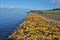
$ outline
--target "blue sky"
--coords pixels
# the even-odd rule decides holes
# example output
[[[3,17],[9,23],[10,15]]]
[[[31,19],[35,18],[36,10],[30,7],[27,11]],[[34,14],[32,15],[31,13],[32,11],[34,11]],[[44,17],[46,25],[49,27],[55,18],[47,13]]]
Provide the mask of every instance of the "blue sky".
[[[60,6],[60,0],[0,0],[0,7],[4,7],[13,8],[18,8],[31,9],[40,9],[41,10],[46,9],[59,8]]]

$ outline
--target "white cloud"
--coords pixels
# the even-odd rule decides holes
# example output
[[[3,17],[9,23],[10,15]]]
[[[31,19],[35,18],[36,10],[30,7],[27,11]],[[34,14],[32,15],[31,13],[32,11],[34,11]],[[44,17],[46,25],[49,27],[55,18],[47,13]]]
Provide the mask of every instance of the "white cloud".
[[[53,4],[54,8],[60,8],[60,0],[52,0],[52,2],[54,5]]]
[[[52,0],[53,3],[60,3],[60,0]]]
[[[0,6],[0,8],[16,8],[18,7],[10,6]]]

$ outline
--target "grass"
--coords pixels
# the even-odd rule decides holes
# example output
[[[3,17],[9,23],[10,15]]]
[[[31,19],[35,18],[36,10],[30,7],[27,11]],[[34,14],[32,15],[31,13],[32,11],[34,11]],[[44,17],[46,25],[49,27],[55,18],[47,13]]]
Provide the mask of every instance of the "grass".
[[[60,10],[52,10],[48,11],[42,11],[46,14],[48,14],[60,16]]]

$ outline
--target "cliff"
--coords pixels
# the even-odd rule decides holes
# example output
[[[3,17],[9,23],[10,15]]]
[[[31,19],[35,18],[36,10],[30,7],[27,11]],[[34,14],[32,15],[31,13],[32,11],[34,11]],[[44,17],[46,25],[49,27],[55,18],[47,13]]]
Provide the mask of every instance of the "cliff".
[[[19,24],[17,28],[9,35],[7,39],[10,40],[60,40],[60,22],[58,21],[54,21],[56,20],[49,19],[38,14],[36,14],[29,12],[29,13],[22,22],[23,23]]]

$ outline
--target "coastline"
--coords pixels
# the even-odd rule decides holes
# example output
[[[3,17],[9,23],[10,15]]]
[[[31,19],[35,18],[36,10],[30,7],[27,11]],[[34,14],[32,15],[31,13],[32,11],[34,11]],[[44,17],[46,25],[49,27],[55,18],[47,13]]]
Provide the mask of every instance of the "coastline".
[[[8,36],[8,40],[13,40],[14,39],[14,40],[22,40],[25,39],[25,40],[36,39],[38,38],[38,39],[43,39],[44,40],[44,39],[50,39],[51,40],[55,38],[60,40],[59,38],[60,36],[59,37],[57,36],[60,32],[57,32],[57,33],[56,32],[51,32],[54,33],[53,35],[50,35],[48,33],[50,33],[51,31],[50,30],[52,30],[53,31],[54,30],[54,31],[59,31],[59,28],[57,28],[55,25],[57,25],[57,26],[60,25],[60,22],[59,21],[52,20],[39,15],[39,14],[35,14],[30,12],[30,11],[29,14],[26,15],[26,17],[22,21],[22,22],[17,26],[17,28]],[[28,32],[27,34],[24,33],[25,31]],[[37,30],[37,33],[34,30]],[[38,23],[40,26],[38,27]],[[26,35],[27,38],[24,37]],[[53,29],[51,29],[52,27]],[[45,32],[44,30],[46,30]],[[54,27],[51,26],[54,26]],[[54,34],[57,34],[57,35]],[[52,22],[52,24],[51,23]],[[41,33],[43,33],[41,34]],[[27,35],[28,34],[28,36]],[[15,35],[17,35],[15,36]],[[39,36],[39,35],[41,35]],[[28,36],[30,36],[28,37]],[[49,24],[48,24],[49,23]],[[41,24],[41,25],[40,24]],[[53,24],[53,25],[52,25]],[[30,25],[30,26],[29,25]],[[51,27],[51,28],[50,27]],[[27,28],[27,29],[26,29]],[[50,29],[50,30],[49,30]],[[29,31],[29,32],[28,31]],[[36,35],[35,35],[36,34]]]

